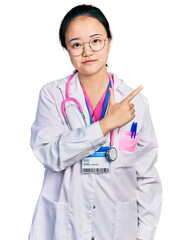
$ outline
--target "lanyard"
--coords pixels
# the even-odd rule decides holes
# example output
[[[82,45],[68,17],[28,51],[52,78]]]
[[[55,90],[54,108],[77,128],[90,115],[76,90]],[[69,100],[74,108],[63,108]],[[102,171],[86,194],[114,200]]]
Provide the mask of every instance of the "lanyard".
[[[116,160],[117,156],[117,152],[116,148],[113,147],[113,137],[114,139],[113,133],[113,129],[110,133],[110,147],[102,147],[93,155],[94,157],[98,155],[98,156],[102,153],[100,152],[106,151],[105,155],[107,160],[109,161],[113,161]],[[107,90],[105,99],[102,110],[100,120],[104,117],[108,103],[109,97],[109,89],[111,86],[111,80],[109,80],[109,84]],[[89,108],[87,102],[85,98],[86,105],[89,113],[90,122],[91,124],[93,123]]]
[[[105,116],[106,109],[108,104],[109,96],[109,89],[111,86],[111,81],[109,81],[109,83],[106,94],[102,110],[100,120]],[[92,117],[87,103],[86,98],[85,100],[86,104],[89,115],[91,125],[93,122]]]

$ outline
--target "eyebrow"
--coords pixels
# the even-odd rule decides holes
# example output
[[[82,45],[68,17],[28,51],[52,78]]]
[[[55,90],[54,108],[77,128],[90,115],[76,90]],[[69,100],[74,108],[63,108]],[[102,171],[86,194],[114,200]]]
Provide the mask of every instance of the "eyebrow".
[[[102,34],[94,34],[89,37],[91,38],[97,36],[102,36]],[[69,43],[76,40],[80,40],[80,38],[73,38],[67,43]]]

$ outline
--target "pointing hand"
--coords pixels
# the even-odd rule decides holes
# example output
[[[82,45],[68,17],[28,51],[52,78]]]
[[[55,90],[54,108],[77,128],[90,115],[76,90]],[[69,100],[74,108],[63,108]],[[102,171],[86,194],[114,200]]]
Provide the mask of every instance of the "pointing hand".
[[[103,133],[105,135],[110,131],[113,129],[124,126],[126,124],[132,120],[134,119],[135,115],[134,105],[131,103],[130,103],[133,98],[143,89],[143,86],[140,86],[133,91],[124,99],[120,102],[116,103],[114,99],[114,93],[112,89],[113,88],[109,88],[110,95],[109,100],[109,104],[107,114],[100,122]]]

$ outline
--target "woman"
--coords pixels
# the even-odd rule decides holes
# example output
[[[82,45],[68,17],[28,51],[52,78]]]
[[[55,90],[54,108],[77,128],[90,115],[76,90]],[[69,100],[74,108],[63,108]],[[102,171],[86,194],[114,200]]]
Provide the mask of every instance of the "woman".
[[[157,144],[149,112],[148,102],[144,96],[139,93],[143,87],[141,86],[133,91],[121,80],[114,75],[107,72],[106,62],[108,58],[112,37],[108,23],[104,15],[98,8],[88,5],[81,5],[74,8],[67,13],[61,24],[59,33],[61,44],[68,52],[71,61],[76,70],[75,74],[47,84],[41,89],[36,118],[32,127],[31,146],[35,155],[45,166],[45,175],[42,189],[37,204],[29,237],[30,240],[117,240],[133,240],[137,239],[148,240],[153,240],[160,213],[161,201],[161,183],[157,172],[154,167],[157,157]]]

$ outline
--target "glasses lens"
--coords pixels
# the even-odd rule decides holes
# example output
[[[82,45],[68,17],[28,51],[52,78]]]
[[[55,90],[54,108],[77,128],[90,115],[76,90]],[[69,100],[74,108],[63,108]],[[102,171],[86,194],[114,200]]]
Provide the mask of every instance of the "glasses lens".
[[[103,49],[105,45],[105,40],[101,37],[97,37],[93,39],[90,41],[91,50],[92,49],[94,51],[99,51]]]
[[[74,56],[78,56],[82,54],[82,49],[83,51],[82,44],[79,42],[72,42],[70,43],[68,48],[70,53]]]

